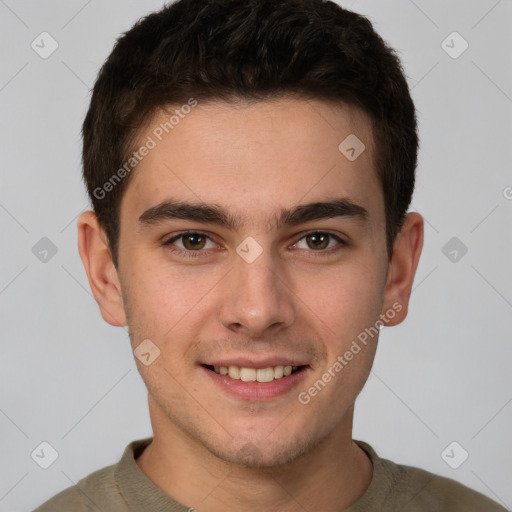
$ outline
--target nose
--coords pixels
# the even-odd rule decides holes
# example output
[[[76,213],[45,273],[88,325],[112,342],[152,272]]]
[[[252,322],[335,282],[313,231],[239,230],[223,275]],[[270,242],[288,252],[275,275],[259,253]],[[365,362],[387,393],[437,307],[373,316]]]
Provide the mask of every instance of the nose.
[[[224,291],[219,314],[222,325],[233,332],[254,338],[276,335],[278,331],[292,325],[296,316],[293,292],[290,287],[284,268],[276,263],[269,250],[265,250],[255,261],[249,263],[237,255],[235,258],[234,267],[223,283]]]

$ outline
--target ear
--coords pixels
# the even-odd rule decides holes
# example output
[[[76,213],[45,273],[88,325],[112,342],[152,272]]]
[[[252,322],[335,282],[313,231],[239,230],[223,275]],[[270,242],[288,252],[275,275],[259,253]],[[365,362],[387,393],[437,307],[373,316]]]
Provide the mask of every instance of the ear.
[[[406,215],[403,226],[396,238],[388,270],[387,280],[385,288],[382,315],[386,315],[385,326],[397,325],[403,321],[407,315],[412,286],[423,245],[424,224],[423,217],[415,211]],[[391,319],[385,314],[392,309],[397,314]]]
[[[78,248],[88,279],[92,292],[99,306],[102,317],[108,323],[114,326],[126,326],[126,318],[118,274],[113,262],[106,235],[93,211],[86,211],[79,216],[78,223]]]

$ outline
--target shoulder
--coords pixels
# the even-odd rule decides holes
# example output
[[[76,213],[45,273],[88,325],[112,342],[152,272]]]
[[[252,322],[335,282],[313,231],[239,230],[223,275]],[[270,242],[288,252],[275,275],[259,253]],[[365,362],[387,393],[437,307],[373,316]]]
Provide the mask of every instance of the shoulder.
[[[116,483],[114,472],[117,465],[111,465],[98,470],[81,479],[77,484],[69,487],[60,492],[39,506],[34,512],[98,512],[106,510],[114,512],[123,510],[127,510],[124,506],[124,501],[120,493]]]
[[[416,467],[396,464],[400,475],[397,486],[404,491],[410,502],[411,510],[444,510],[452,512],[506,512],[506,509],[486,496],[468,487],[453,479],[441,476]]]
[[[450,478],[415,467],[396,463],[388,459],[380,458],[370,445],[361,441],[355,441],[365,451],[372,461],[374,468],[374,477],[360,505],[379,504],[382,511],[406,510],[410,512],[443,511],[452,512],[506,512],[506,509],[486,496]]]

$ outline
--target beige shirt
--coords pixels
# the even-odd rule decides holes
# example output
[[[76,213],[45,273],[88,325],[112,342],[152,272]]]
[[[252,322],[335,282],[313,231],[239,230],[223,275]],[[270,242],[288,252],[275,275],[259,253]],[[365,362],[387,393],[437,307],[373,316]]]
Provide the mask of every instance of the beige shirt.
[[[507,512],[504,508],[483,495],[451,479],[439,476],[421,469],[409,466],[396,464],[389,460],[380,458],[369,444],[358,440],[354,440],[368,455],[372,462],[374,470],[370,485],[362,496],[344,512],[495,512]],[[119,463],[104,468],[90,474],[75,485],[64,490],[37,508],[34,512],[84,512],[189,512],[189,507],[175,501],[149,480],[139,468],[135,460],[150,442],[152,437],[131,442],[126,448]]]

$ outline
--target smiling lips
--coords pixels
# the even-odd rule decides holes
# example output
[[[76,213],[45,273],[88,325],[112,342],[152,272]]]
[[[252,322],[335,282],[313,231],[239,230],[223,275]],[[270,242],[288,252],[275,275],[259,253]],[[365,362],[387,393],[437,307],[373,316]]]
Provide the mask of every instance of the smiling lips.
[[[218,366],[204,365],[209,369],[220,375],[227,376],[235,380],[240,380],[246,382],[252,382],[267,383],[290,375],[302,367],[300,366],[284,365],[270,366],[259,368],[232,365],[228,366]]]
[[[271,356],[258,360],[244,356],[233,358],[225,358],[212,361],[200,365],[211,381],[219,390],[244,401],[272,401],[290,392],[306,379],[311,368],[306,359],[292,359],[288,357],[277,357]]]

